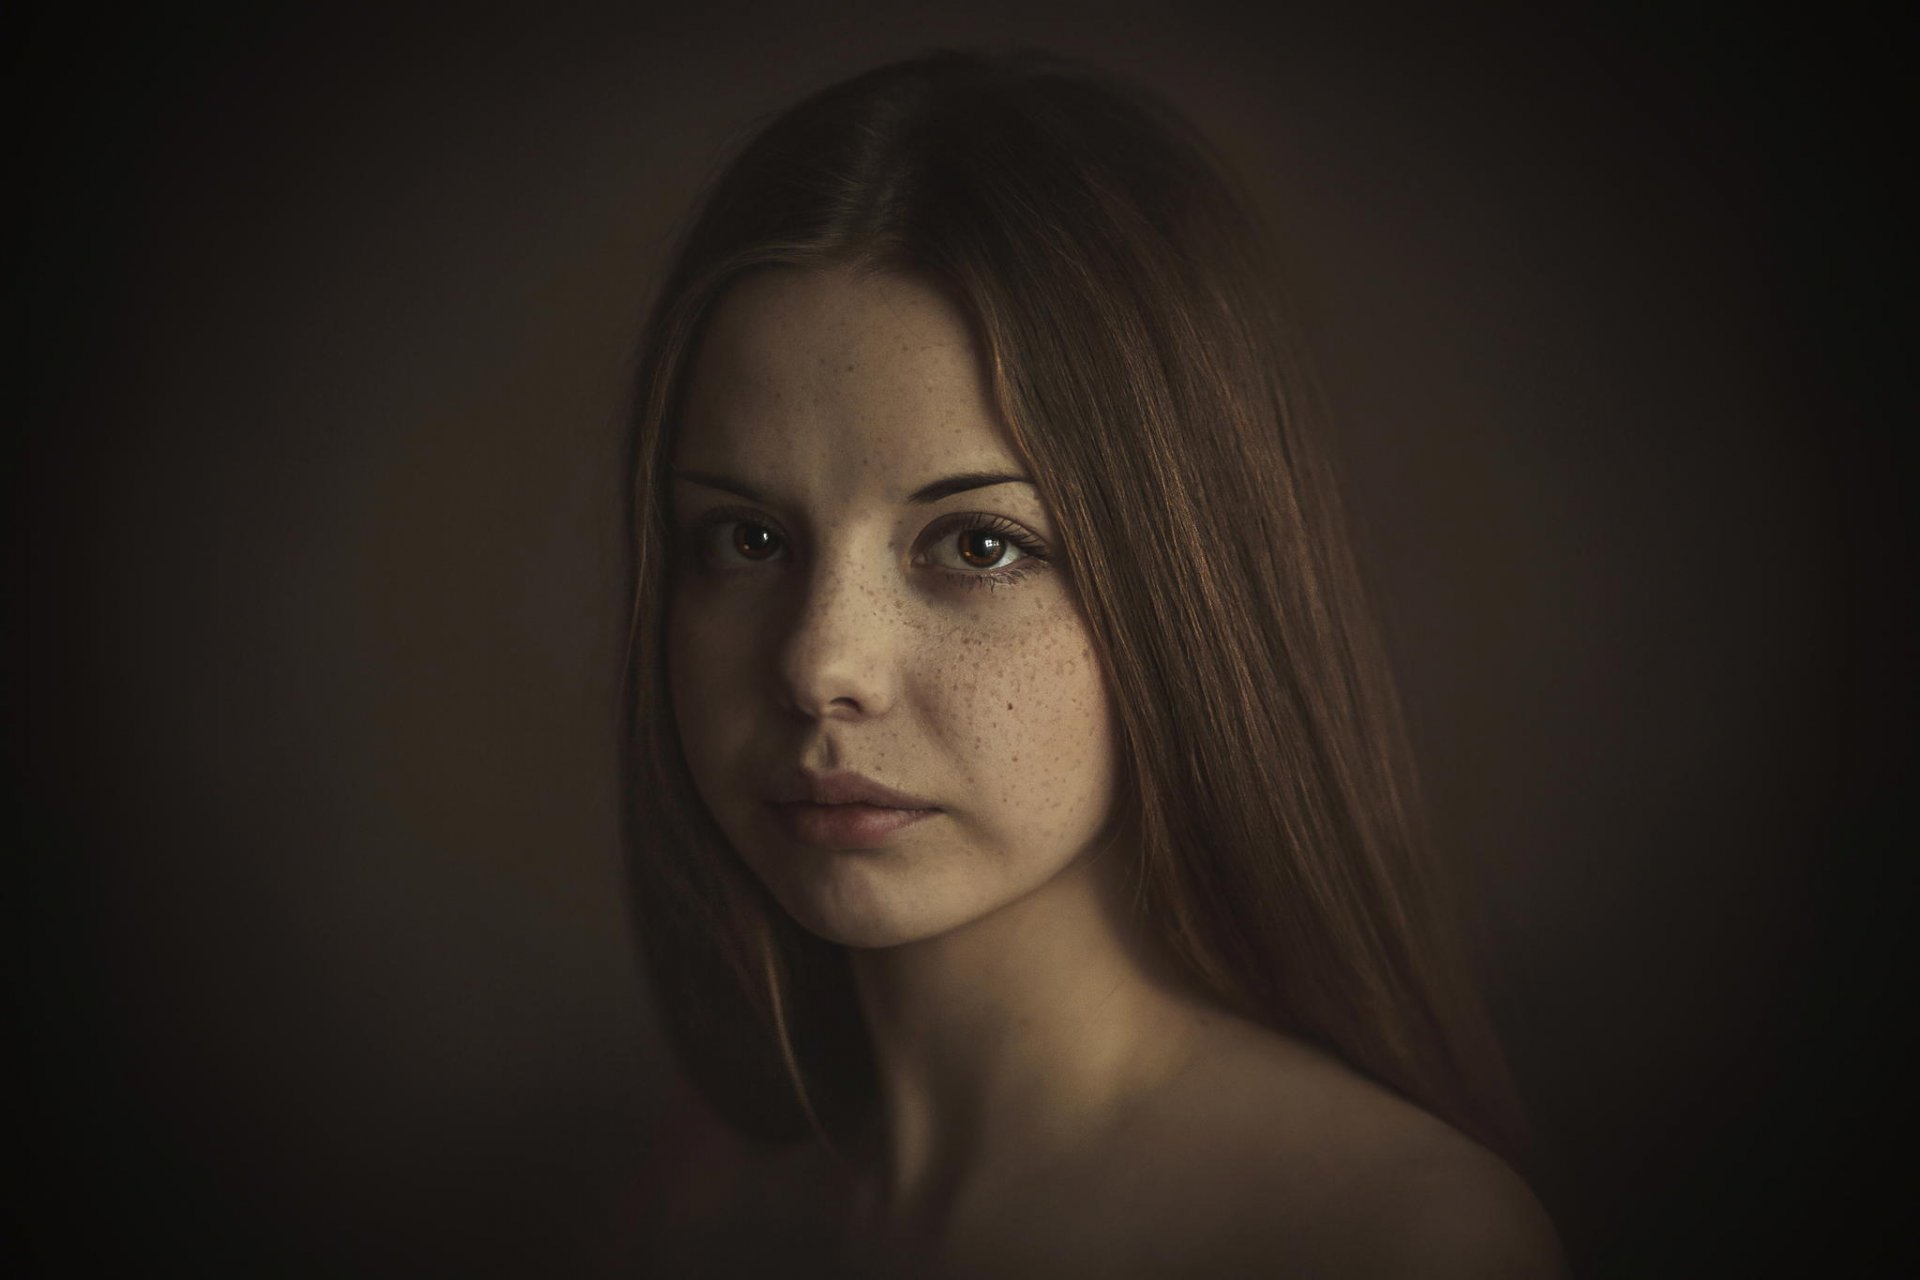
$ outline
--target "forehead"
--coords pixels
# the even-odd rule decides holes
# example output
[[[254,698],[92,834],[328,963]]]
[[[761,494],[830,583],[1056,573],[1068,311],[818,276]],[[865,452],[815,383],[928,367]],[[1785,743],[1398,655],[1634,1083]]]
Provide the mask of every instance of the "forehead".
[[[1017,467],[1017,460],[991,402],[983,360],[961,311],[943,292],[914,276],[836,268],[771,268],[736,282],[720,300],[695,353],[675,445],[676,464],[747,472],[805,486],[811,478],[864,483],[890,490],[909,490],[933,475],[989,466]]]

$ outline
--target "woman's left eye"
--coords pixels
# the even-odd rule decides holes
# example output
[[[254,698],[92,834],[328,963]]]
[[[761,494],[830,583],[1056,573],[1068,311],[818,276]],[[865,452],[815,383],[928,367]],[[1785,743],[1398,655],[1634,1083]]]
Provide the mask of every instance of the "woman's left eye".
[[[998,517],[967,517],[967,523],[939,531],[929,542],[924,557],[926,561],[942,569],[972,577],[1003,577],[1010,570],[1041,567],[1045,560],[1045,547],[1035,537],[1011,522]]]

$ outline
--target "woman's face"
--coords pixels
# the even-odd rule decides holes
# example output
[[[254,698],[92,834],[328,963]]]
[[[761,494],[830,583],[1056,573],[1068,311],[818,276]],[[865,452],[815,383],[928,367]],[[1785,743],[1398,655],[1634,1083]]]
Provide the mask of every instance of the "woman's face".
[[[1072,863],[1100,837],[1113,803],[1115,755],[1107,695],[1075,597],[1053,557],[1057,532],[991,408],[981,358],[961,314],[941,292],[911,276],[783,267],[744,278],[718,304],[693,362],[673,458],[674,583],[669,606],[669,671],[682,746],[697,788],[725,835],[789,913],[819,936],[853,946],[888,946],[936,936],[1026,896]]]

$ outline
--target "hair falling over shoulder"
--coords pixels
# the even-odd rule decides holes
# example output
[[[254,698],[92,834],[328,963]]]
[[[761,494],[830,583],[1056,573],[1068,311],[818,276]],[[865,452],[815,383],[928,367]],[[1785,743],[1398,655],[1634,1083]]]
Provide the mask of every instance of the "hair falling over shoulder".
[[[938,53],[875,70],[815,94],[772,121],[725,168],[686,229],[649,318],[640,357],[632,456],[635,599],[626,698],[629,844],[639,932],[668,1028],[689,1075],[730,1122],[766,1140],[856,1132],[873,1109],[873,1074],[844,956],[791,922],[741,864],[700,803],[679,750],[661,642],[668,583],[664,483],[678,393],[702,319],[731,280],[759,266],[846,263],[914,272],[946,288],[974,324],[1001,414],[1064,536],[1063,555],[1114,697],[1127,782],[1120,821],[1138,850],[1137,910],[1195,981],[1252,1018],[1311,1040],[1511,1159],[1521,1141],[1517,1107],[1495,1038],[1472,987],[1447,884],[1429,849],[1399,709],[1351,554],[1333,478],[1315,440],[1316,396],[1281,303],[1272,251],[1252,206],[1185,120],[1143,89],[1051,56]]]

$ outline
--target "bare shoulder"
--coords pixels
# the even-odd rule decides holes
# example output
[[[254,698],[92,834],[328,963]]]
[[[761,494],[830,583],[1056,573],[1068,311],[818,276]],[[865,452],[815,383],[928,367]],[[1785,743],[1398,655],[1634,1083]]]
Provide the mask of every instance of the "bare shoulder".
[[[1557,1233],[1531,1189],[1504,1161],[1456,1132],[1441,1125],[1444,1137],[1409,1135],[1405,1145],[1377,1152],[1355,1198],[1354,1237],[1367,1241],[1355,1256],[1365,1274],[1404,1276],[1510,1278],[1517,1280],[1565,1276],[1566,1270]]]
[[[1531,1189],[1503,1160],[1433,1116],[1309,1046],[1257,1028],[1223,1028],[1208,1061],[1190,1074],[1178,1105],[1195,1146],[1188,1167],[1207,1171],[1198,1181],[1215,1219],[1213,1237],[1240,1272],[1337,1276],[1533,1278],[1566,1275],[1557,1234]]]

